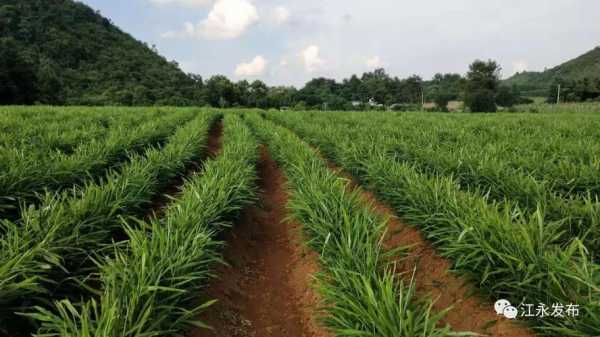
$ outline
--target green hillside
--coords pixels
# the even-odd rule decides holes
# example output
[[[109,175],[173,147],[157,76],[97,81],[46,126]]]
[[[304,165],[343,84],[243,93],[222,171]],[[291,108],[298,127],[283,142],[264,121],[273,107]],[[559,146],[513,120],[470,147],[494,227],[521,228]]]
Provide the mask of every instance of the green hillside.
[[[582,81],[586,78],[589,80],[596,80],[600,79],[600,46],[576,58],[543,72],[525,72],[519,73],[506,80],[505,83],[509,85],[516,85],[526,94],[532,96],[546,96],[553,83],[560,80],[567,81]]]
[[[148,46],[125,33],[88,6],[71,0],[1,0],[0,5],[0,104],[29,104],[34,103],[104,105],[111,104],[130,105],[165,104],[184,105],[193,104],[196,82],[181,71],[175,63],[169,62]]]

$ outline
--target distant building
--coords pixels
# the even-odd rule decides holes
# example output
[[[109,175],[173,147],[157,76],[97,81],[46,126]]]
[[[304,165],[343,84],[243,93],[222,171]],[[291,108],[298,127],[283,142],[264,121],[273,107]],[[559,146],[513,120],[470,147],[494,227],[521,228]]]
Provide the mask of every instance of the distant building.
[[[447,106],[449,111],[460,111],[464,109],[464,103],[461,101],[450,101]]]
[[[368,104],[370,107],[375,108],[382,108],[385,106],[382,104],[380,104],[376,102],[374,98],[370,98]]]

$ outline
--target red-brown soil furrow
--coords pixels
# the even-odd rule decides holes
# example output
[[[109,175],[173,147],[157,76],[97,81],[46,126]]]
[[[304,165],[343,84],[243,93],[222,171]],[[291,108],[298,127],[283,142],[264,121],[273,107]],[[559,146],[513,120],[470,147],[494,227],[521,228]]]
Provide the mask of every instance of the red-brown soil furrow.
[[[476,289],[465,279],[451,273],[452,263],[447,259],[439,255],[429,241],[425,239],[418,230],[401,222],[390,207],[379,201],[374,194],[361,188],[357,180],[348,173],[326,159],[329,168],[348,180],[348,188],[353,190],[358,189],[364,201],[371,206],[376,212],[389,219],[385,238],[383,243],[384,249],[388,250],[399,247],[409,247],[408,255],[396,263],[396,270],[407,280],[414,278],[417,296],[429,296],[434,300],[433,311],[439,312],[451,306],[451,309],[441,323],[450,325],[454,331],[468,331],[491,337],[523,337],[536,336],[531,330],[524,326],[500,316],[496,315],[493,304],[479,296]]]
[[[210,158],[215,158],[219,153],[221,149],[222,144],[223,128],[223,120],[221,119],[213,126],[209,132],[209,136],[207,146],[207,156]]]
[[[204,299],[217,299],[217,303],[206,310],[199,319],[214,329],[196,329],[188,336],[195,337],[327,337],[332,336],[317,324],[319,300],[312,287],[314,275],[318,270],[318,257],[304,246],[299,223],[288,220],[289,214],[286,208],[288,197],[286,189],[286,178],[270,155],[264,146],[261,150],[261,160],[258,166],[261,192],[261,204],[245,208],[231,231],[225,234],[225,243],[224,258],[228,265],[217,268],[215,277],[203,295]]]
[[[171,202],[173,198],[179,194],[186,178],[190,177],[200,170],[202,162],[208,159],[215,158],[221,150],[223,131],[223,121],[219,119],[210,129],[206,148],[200,161],[189,164],[185,173],[178,176],[169,186],[169,187],[154,199],[151,204],[145,218],[148,219],[160,217],[169,203]]]

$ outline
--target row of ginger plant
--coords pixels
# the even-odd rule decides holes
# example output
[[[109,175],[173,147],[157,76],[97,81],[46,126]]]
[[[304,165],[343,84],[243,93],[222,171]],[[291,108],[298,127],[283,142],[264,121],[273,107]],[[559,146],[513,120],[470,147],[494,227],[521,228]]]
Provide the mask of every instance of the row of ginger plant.
[[[434,337],[468,335],[452,332],[450,328],[439,323],[445,312],[433,313],[430,299],[415,297],[415,283],[398,277],[392,262],[404,255],[406,246],[385,252],[381,244],[387,228],[387,219],[375,212],[373,208],[362,199],[360,190],[354,190],[349,187],[349,182],[330,169],[318,153],[290,131],[263,119],[257,114],[249,114],[246,119],[258,136],[268,147],[274,158],[281,166],[288,179],[291,196],[288,205],[295,219],[301,222],[309,247],[319,253],[322,273],[318,278],[318,289],[322,296],[325,313],[323,322],[337,337],[364,336],[382,337],[415,336]]]
[[[33,305],[46,305],[49,300],[61,294],[75,295],[85,291],[88,284],[93,284],[95,263],[103,255],[113,255],[109,243],[123,233],[120,217],[143,215],[156,197],[178,176],[185,173],[187,167],[200,158],[206,150],[209,129],[219,115],[203,111],[194,119],[178,129],[167,141],[163,147],[149,147],[141,154],[131,154],[123,166],[110,170],[104,178],[77,186],[60,193],[47,193],[39,206],[31,206],[23,210],[21,219],[17,222],[2,220],[2,230],[4,234],[0,239],[0,304],[2,311],[0,326],[7,326],[14,323],[14,312],[28,312]],[[78,288],[82,291],[72,291]]]
[[[171,336],[182,335],[190,326],[205,326],[196,319],[198,314],[213,302],[198,303],[198,294],[211,276],[211,267],[221,261],[219,254],[222,243],[218,241],[218,234],[231,225],[231,221],[243,207],[256,201],[256,176],[255,165],[258,158],[257,144],[249,129],[235,115],[226,115],[222,148],[217,158],[204,162],[203,169],[186,180],[179,195],[170,203],[161,216],[147,220],[125,219],[119,225],[125,228],[127,239],[122,243],[112,246],[112,256],[97,261],[99,271],[96,295],[82,302],[66,299],[55,302],[52,309],[40,308],[29,316],[43,324],[37,334],[41,336],[95,336],[99,337],[128,336]]]
[[[20,206],[39,202],[39,197],[46,191],[55,192],[76,185],[83,185],[86,181],[95,180],[100,177],[110,168],[115,168],[127,161],[131,154],[143,152],[149,146],[161,145],[182,124],[193,118],[194,110],[180,110],[172,112],[141,111],[125,113],[109,124],[105,122],[107,129],[97,138],[92,130],[87,129],[88,139],[78,139],[77,145],[68,152],[46,147],[41,144],[32,147],[0,146],[0,206],[0,218],[18,219]],[[96,113],[89,111],[99,119],[103,119],[101,110]],[[24,138],[23,134],[15,134],[14,137]],[[95,128],[105,128],[103,123]],[[143,119],[137,113],[148,118]],[[67,135],[72,132],[66,132],[61,135]],[[26,120],[24,124],[33,123]]]
[[[369,136],[373,147],[402,163],[409,163],[418,171],[429,175],[452,176],[462,189],[473,191],[500,203],[510,210],[518,207],[520,211],[530,214],[540,211],[546,220],[562,223],[560,241],[567,244],[576,236],[585,244],[591,255],[596,256],[600,250],[600,203],[597,196],[593,196],[591,191],[584,195],[576,193],[564,194],[554,189],[556,182],[538,178],[530,174],[514,161],[490,150],[491,147],[504,148],[504,144],[487,144],[483,149],[477,141],[463,139],[469,128],[481,128],[481,121],[465,121],[465,126],[458,127],[450,122],[425,123],[429,120],[420,116],[379,117],[372,119],[368,119],[361,115],[339,114],[313,114],[310,119],[314,122],[319,122],[327,128],[333,126],[342,127],[346,130],[340,135],[349,141],[357,137]],[[286,114],[285,119],[301,122],[302,114]],[[496,135],[506,132],[498,130],[487,131]],[[503,136],[494,143],[506,142]],[[502,123],[495,127],[501,129],[506,126]],[[364,131],[377,129],[377,132],[372,132]]]
[[[391,206],[403,220],[421,229],[425,236],[436,245],[439,252],[453,261],[455,270],[472,277],[484,294],[488,294],[492,299],[506,298],[515,303],[576,304],[581,306],[581,316],[556,319],[548,317],[530,322],[540,333],[550,336],[594,336],[600,334],[600,266],[591,258],[588,250],[579,238],[574,238],[566,244],[559,239],[562,235],[563,225],[562,221],[547,221],[540,210],[530,213],[520,211],[518,207],[510,209],[475,191],[463,190],[453,176],[420,173],[413,164],[400,162],[391,157],[386,149],[373,142],[380,130],[376,128],[363,128],[361,134],[354,132],[350,138],[346,132],[347,126],[330,123],[313,123],[307,114],[304,119],[269,113],[269,117],[290,128],[319,148],[325,155],[360,179],[363,184]]]

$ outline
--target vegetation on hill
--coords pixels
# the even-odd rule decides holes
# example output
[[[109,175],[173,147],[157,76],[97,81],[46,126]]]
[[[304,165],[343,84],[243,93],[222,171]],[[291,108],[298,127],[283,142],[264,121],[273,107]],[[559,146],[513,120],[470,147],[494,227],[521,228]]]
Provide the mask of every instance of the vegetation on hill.
[[[197,81],[180,71],[176,63],[170,62],[158,55],[156,51],[122,31],[88,6],[71,0],[3,0],[0,6],[0,84],[0,104],[30,104],[34,103],[79,105],[143,105],[156,104],[186,105],[194,103]]]
[[[521,72],[504,81],[507,85],[516,85],[526,96],[537,96],[548,97],[549,101],[556,102],[558,90],[558,84],[561,84],[561,101],[575,102],[592,100],[600,97],[600,46],[576,58],[550,69],[540,72]]]
[[[561,101],[572,102],[596,100],[600,95],[600,48],[543,73],[520,73],[501,84],[494,84],[488,93],[478,89],[472,80],[459,74],[437,74],[429,82],[416,75],[403,79],[387,74],[383,68],[338,81],[327,78],[317,78],[310,81],[302,88],[280,86],[270,87],[260,80],[234,82],[222,75],[213,76],[205,81],[198,75],[185,74],[175,62],[170,62],[158,54],[155,48],[133,38],[88,6],[72,0],[4,0],[0,5],[0,104],[103,105],[147,106],[154,105],[236,107],[279,108],[341,110],[374,109],[419,110],[423,101],[435,102],[441,111],[453,100],[478,101],[470,110],[479,111],[485,105],[485,111],[495,111],[494,105],[508,107],[524,102],[520,97],[522,92],[527,96],[533,94],[548,97],[548,101],[556,102],[557,86],[562,85]]]

